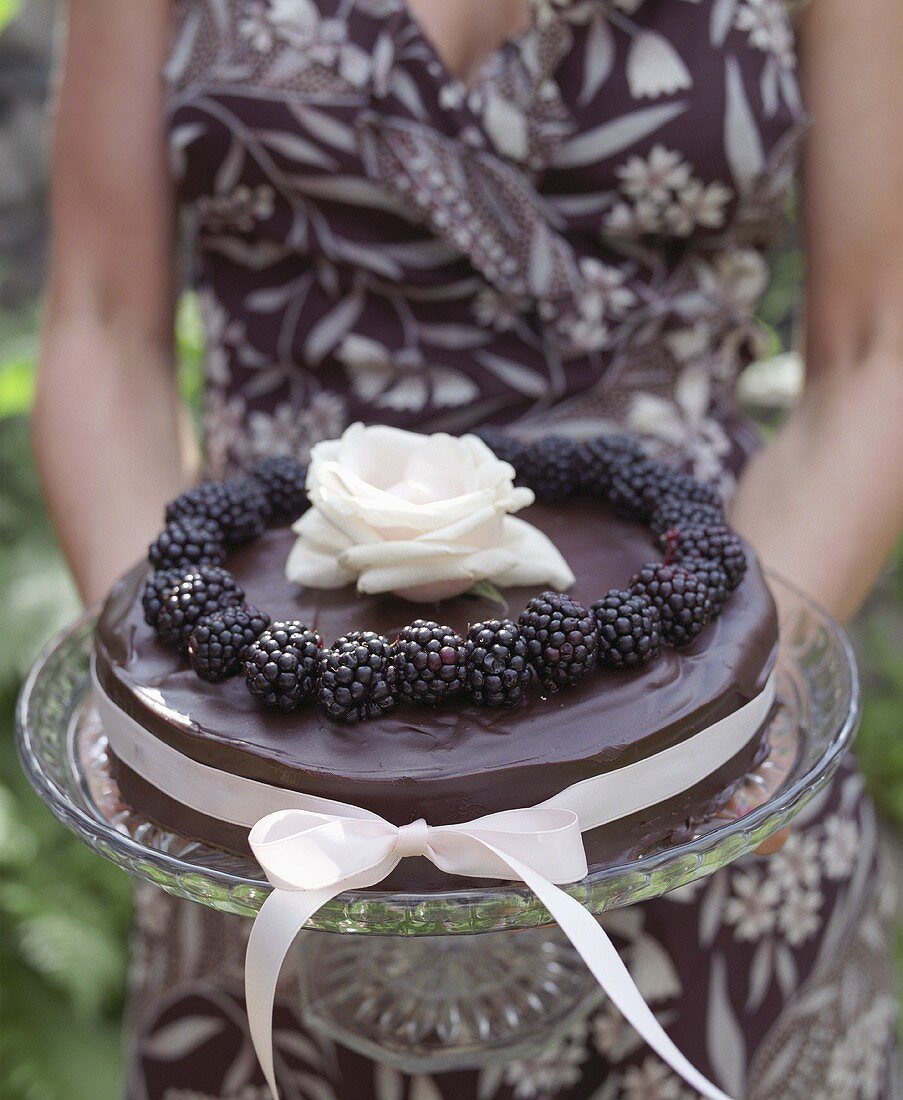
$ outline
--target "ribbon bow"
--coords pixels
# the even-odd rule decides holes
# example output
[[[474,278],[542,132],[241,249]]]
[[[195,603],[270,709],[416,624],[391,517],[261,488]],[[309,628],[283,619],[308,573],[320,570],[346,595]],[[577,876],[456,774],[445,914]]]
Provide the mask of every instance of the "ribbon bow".
[[[291,809],[271,813],[253,826],[248,840],[273,889],[253,924],[246,957],[246,996],[251,1037],[272,1095],[278,1098],[273,1061],[272,1018],[277,979],[288,951],[301,929],[319,908],[343,891],[367,888],[385,879],[404,857],[424,856],[442,870],[459,876],[523,881],[544,904],[614,1004],[652,1048],[697,1091],[711,1100],[730,1100],[691,1065],[659,1025],[604,930],[580,903],[558,887],[579,881],[588,873],[579,817],[572,810],[549,806],[504,811],[458,825],[430,826],[422,819],[400,827],[362,808],[320,800],[325,812]]]

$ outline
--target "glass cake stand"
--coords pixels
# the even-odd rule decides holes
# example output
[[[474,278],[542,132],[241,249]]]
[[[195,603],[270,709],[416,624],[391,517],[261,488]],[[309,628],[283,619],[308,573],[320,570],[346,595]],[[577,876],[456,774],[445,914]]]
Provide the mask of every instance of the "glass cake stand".
[[[342,894],[317,912],[300,941],[316,937],[315,949],[298,952],[306,1022],[347,1046],[409,1072],[436,1072],[534,1055],[604,998],[585,967],[529,889],[516,884],[413,895],[371,890]],[[856,734],[860,705],[857,670],[846,636],[821,609],[781,579],[771,578],[780,613],[781,643],[778,670],[778,705],[770,722],[770,753],[720,813],[677,843],[661,844],[624,864],[592,868],[586,879],[566,889],[595,915],[659,896],[710,874],[755,849],[784,826],[828,783]],[[254,916],[270,889],[255,863],[160,829],[123,804],[108,765],[105,739],[91,701],[89,670],[96,611],[88,612],[46,648],[23,687],[17,710],[17,737],[22,764],[32,784],[54,814],[96,851],[126,871],[177,896],[232,914]]]

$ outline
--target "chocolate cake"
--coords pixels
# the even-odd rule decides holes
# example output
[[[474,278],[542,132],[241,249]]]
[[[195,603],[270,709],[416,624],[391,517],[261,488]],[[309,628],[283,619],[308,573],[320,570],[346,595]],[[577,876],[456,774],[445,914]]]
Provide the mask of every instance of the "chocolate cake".
[[[242,675],[213,684],[196,676],[183,653],[165,644],[145,621],[141,595],[150,569],[139,564],[114,587],[101,613],[96,636],[96,676],[102,692],[149,733],[189,757],[224,772],[364,807],[401,826],[422,817],[434,825],[463,822],[494,811],[534,805],[585,778],[638,761],[683,741],[759,695],[776,661],[777,621],[772,597],[752,550],[744,546],[748,565],[745,576],[703,632],[681,647],[663,646],[657,659],[637,667],[596,669],[565,690],[536,678],[515,706],[491,709],[464,695],[439,708],[400,706],[368,721],[338,722],[313,703],[284,714],[264,709],[248,690]],[[471,623],[516,616],[537,590],[511,587],[501,592],[507,607],[500,606],[495,595],[464,594],[435,604],[415,604],[390,594],[360,595],[353,584],[327,591],[297,586],[286,579],[284,567],[295,537],[280,516],[275,525],[228,556],[228,568],[249,603],[281,620],[297,620],[316,628],[327,646],[350,631],[369,630],[393,640],[413,618],[435,620],[465,635]],[[577,578],[567,593],[588,608],[606,590],[621,588],[647,562],[662,558],[661,542],[645,524],[616,514],[606,501],[585,495],[573,500],[532,504],[522,515],[559,548]],[[717,810],[765,752],[765,723],[738,755],[681,795],[584,835],[591,867],[640,852],[666,835],[677,835]],[[200,814],[168,797],[113,757],[125,801],[163,826],[229,850],[247,852],[247,830]],[[422,859],[406,859],[379,888],[450,888],[455,882]]]

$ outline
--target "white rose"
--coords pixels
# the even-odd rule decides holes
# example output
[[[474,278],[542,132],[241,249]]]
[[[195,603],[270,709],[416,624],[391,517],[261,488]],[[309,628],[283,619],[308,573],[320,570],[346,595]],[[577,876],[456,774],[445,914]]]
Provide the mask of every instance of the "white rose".
[[[533,491],[512,485],[515,472],[475,436],[422,435],[385,426],[350,425],[340,439],[318,443],[312,450],[306,488],[312,506],[292,527],[298,536],[285,566],[288,580],[312,588],[337,588],[356,581],[359,592],[370,594],[390,591],[409,599],[430,602],[460,594],[482,579],[499,586],[549,585],[566,590],[575,579],[562,555],[544,534],[511,514],[533,503]]]

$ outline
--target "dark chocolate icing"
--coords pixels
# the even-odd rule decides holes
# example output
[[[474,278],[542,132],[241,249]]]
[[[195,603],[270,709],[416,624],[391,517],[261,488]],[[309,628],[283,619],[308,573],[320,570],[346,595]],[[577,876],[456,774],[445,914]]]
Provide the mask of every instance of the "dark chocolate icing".
[[[660,658],[639,670],[617,673],[600,669],[569,690],[554,694],[535,686],[522,706],[509,710],[490,710],[467,704],[432,712],[404,705],[382,718],[349,726],[331,721],[314,705],[285,716],[263,711],[239,678],[213,685],[199,680],[184,661],[160,643],[142,618],[140,597],[146,566],[135,567],[112,591],[98,623],[97,674],[112,699],[158,737],[202,763],[270,783],[361,805],[401,825],[422,816],[434,824],[459,822],[496,810],[535,804],[588,776],[630,763],[680,741],[741,706],[759,692],[774,662],[777,637],[775,606],[752,552],[748,574],[717,619],[685,650],[664,649]],[[294,537],[288,527],[272,530],[230,560],[229,567],[246,590],[248,600],[277,618],[297,618],[319,629],[328,643],[351,629],[374,629],[390,637],[415,617],[436,618],[462,630],[469,623],[505,614],[492,602],[464,596],[437,606],[416,605],[391,596],[361,597],[351,588],[328,591],[301,590],[283,577],[284,563]],[[535,505],[521,514],[553,539],[578,577],[571,593],[588,604],[611,587],[622,587],[643,563],[659,556],[646,528],[614,518],[597,504],[581,502],[558,506]],[[745,751],[699,791],[690,792],[668,811],[684,818],[710,803],[718,790],[749,768],[760,741],[755,737]],[[505,592],[513,618],[534,591],[511,589]]]

